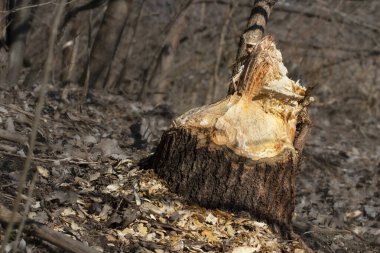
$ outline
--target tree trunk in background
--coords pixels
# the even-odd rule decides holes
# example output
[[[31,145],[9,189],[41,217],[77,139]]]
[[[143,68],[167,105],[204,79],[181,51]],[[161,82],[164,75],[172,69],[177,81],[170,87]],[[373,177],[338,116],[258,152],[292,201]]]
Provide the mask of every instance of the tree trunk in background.
[[[0,16],[0,87],[4,86],[5,84],[5,79],[7,68],[7,62],[6,41],[6,15],[4,14]],[[4,1],[0,1],[0,11],[4,13],[5,13],[6,9],[7,0],[2,0]]]
[[[208,92],[207,97],[207,102],[209,103],[213,102],[216,96],[217,86],[219,82],[219,68],[221,61],[224,49],[225,43],[225,38],[227,31],[229,25],[236,7],[232,0],[228,7],[228,12],[225,19],[220,36],[219,43],[216,55],[216,61],[214,66],[214,70],[213,77],[210,83]]]
[[[3,47],[5,42],[6,28],[6,14],[7,4],[7,0],[2,0],[4,1],[0,1],[0,11],[3,13],[0,17],[0,45],[1,49]]]
[[[124,84],[126,80],[125,79],[127,75],[128,65],[128,63],[132,54],[136,41],[135,40],[136,35],[143,11],[143,8],[146,0],[142,0],[140,4],[139,8],[137,12],[138,14],[134,23],[131,36],[127,43],[128,47],[126,54],[123,59],[121,64],[122,66],[121,72],[120,72],[118,77],[114,84],[110,87],[112,88],[116,88],[125,92],[128,93],[127,88],[122,86]],[[134,84],[129,85],[131,86],[129,90],[134,91],[138,90],[134,85]]]
[[[191,110],[176,119],[169,130],[165,132],[155,153],[146,165],[152,167],[158,175],[166,181],[171,190],[206,207],[248,212],[257,219],[265,221],[278,233],[288,239],[293,234],[291,222],[295,205],[295,184],[302,152],[310,127],[307,110],[308,100],[306,89],[287,77],[287,71],[282,61],[281,53],[277,49],[271,37],[267,36],[254,46],[244,62],[244,68],[236,83],[235,92],[216,103]]]
[[[99,80],[103,73],[105,74],[116,52],[128,15],[128,11],[131,1],[132,0],[110,0],[102,22],[96,37],[92,48],[88,67],[90,71],[89,83],[90,87],[97,88],[103,88],[104,80]]]
[[[238,74],[240,69],[242,65],[242,61],[244,57],[252,53],[254,47],[262,38],[270,15],[273,7],[278,0],[255,0],[254,5],[249,18],[246,30],[244,32],[241,36],[238,50],[236,58],[236,62],[235,66],[233,70],[233,77]],[[229,88],[228,94],[233,94],[235,91],[235,84],[236,83],[232,82]]]
[[[10,18],[9,27],[7,33],[7,40],[9,48],[9,59],[7,79],[7,84],[12,85],[16,84],[19,78],[23,65],[25,46],[27,36],[30,26],[30,22],[31,18],[32,8],[22,8],[29,5],[30,5],[32,1],[24,0],[10,0],[10,10],[15,8],[19,10],[10,14]]]
[[[181,34],[185,27],[186,15],[189,8],[194,1],[195,0],[188,0],[187,2],[180,11],[177,17],[173,22],[171,26],[162,48],[154,65],[146,83],[144,84],[144,88],[158,87],[158,94],[156,94],[153,100],[157,103],[161,103],[165,101],[165,97],[168,93],[169,84],[168,75],[172,66],[174,60],[175,54],[179,44]],[[142,99],[145,94],[141,94],[140,99]],[[141,93],[145,93],[145,89],[143,89]]]

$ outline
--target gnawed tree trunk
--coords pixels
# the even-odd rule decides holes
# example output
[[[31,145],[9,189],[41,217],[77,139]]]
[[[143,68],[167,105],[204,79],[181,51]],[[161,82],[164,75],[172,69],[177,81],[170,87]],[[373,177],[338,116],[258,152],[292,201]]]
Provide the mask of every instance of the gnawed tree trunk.
[[[89,81],[90,86],[96,88],[103,88],[104,82],[101,78],[102,74],[105,75],[114,56],[127,20],[129,7],[132,0],[110,0],[102,21],[101,25],[95,39],[91,52],[89,63],[90,76]]]
[[[265,37],[254,47],[253,52],[245,63],[234,93],[217,103],[191,110],[175,120],[170,129],[163,134],[161,141],[151,161],[151,165],[159,176],[167,181],[170,189],[189,199],[207,207],[246,211],[258,219],[266,221],[278,232],[287,238],[292,233],[291,220],[295,205],[295,182],[304,141],[308,131],[307,109],[305,105],[306,89],[287,77],[287,70],[283,64],[281,53],[277,49],[271,37]]]
[[[250,15],[246,29],[240,38],[239,46],[236,57],[236,64],[233,70],[233,77],[237,75],[241,70],[242,63],[244,59],[244,57],[250,55],[258,42],[262,39],[270,15],[273,7],[278,0],[255,0],[253,8]],[[228,94],[233,94],[235,91],[235,84],[236,83],[232,82],[229,88]]]

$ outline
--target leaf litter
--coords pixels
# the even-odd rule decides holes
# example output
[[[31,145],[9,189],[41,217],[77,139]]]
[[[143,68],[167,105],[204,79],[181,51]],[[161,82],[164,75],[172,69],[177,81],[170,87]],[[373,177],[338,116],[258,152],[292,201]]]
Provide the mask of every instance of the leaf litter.
[[[38,177],[28,217],[45,224],[57,231],[64,233],[91,246],[101,252],[295,252],[300,253],[304,251],[297,241],[284,241],[272,233],[266,224],[239,214],[218,210],[205,209],[185,201],[168,190],[165,184],[151,170],[141,170],[136,162],[150,154],[158,141],[162,131],[174,114],[169,108],[150,106],[127,100],[122,96],[107,94],[95,94],[79,112],[77,105],[80,91],[73,88],[66,92],[64,100],[48,97],[40,127],[34,162]],[[377,205],[369,201],[361,208],[346,208],[342,215],[342,222],[355,223],[371,221],[373,225],[363,226],[356,225],[352,230],[355,234],[330,227],[324,230],[318,225],[330,226],[338,222],[322,209],[330,204],[321,202],[323,190],[318,188],[308,189],[312,184],[307,175],[299,181],[310,184],[301,188],[296,211],[296,218],[308,217],[319,230],[308,227],[302,233],[310,235],[309,231],[319,234],[318,243],[324,243],[337,250],[347,246],[342,242],[359,242],[357,235],[368,233],[379,236],[376,223],[379,211]],[[20,97],[18,87],[0,92],[1,100],[9,106],[0,106],[0,127],[26,138],[30,133],[36,99],[32,93],[24,92]],[[3,204],[10,206],[14,197],[20,168],[28,148],[27,144],[16,143],[8,140],[0,139],[1,164],[0,179],[0,189]],[[314,149],[313,156],[306,159],[309,164],[313,161],[316,165],[339,166],[340,160],[325,151]],[[25,250],[52,251],[51,246],[24,238]],[[352,163],[361,158],[358,150],[352,149],[347,161]],[[337,201],[332,204],[336,209],[345,204]],[[339,187],[334,187],[330,191],[339,191]],[[330,219],[330,223],[326,225],[326,219]],[[360,184],[360,177],[355,183]],[[331,181],[338,180],[331,177]]]

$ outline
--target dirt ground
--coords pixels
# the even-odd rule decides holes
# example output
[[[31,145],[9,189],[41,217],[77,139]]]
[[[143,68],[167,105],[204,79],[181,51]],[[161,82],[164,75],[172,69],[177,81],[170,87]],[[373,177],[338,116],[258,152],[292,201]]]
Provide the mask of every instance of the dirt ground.
[[[234,214],[218,210],[208,210],[184,201],[168,191],[163,182],[156,178],[153,172],[140,170],[137,165],[138,161],[152,152],[162,133],[176,113],[167,106],[154,107],[130,101],[119,95],[91,94],[84,105],[80,103],[80,91],[72,86],[61,90],[51,89],[48,94],[42,122],[38,134],[33,171],[37,171],[36,185],[31,203],[29,217],[88,244],[101,252],[302,252],[300,244],[294,241],[283,241],[275,237],[266,225],[250,218],[245,214]],[[380,126],[376,120],[356,122],[335,110],[335,105],[317,104],[312,109],[314,127],[306,148],[301,172],[298,178],[297,203],[294,220],[295,230],[315,252],[380,252],[380,180],[380,149],[378,137]],[[16,87],[0,92],[0,123],[4,129],[18,136],[27,137],[30,131],[36,99],[36,91],[22,91]],[[1,202],[10,207],[15,195],[18,180],[27,149],[27,144],[0,140],[0,186]],[[60,252],[57,248],[35,238],[23,237],[20,252]],[[28,179],[28,186],[32,179],[32,173]]]

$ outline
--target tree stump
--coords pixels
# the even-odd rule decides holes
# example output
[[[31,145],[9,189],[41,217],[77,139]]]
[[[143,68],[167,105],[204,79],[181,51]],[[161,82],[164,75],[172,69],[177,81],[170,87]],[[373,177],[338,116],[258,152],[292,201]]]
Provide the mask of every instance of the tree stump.
[[[236,79],[236,92],[216,103],[191,110],[175,120],[170,129],[165,132],[156,151],[151,160],[151,165],[157,174],[167,182],[170,189],[188,199],[206,207],[248,212],[256,218],[265,221],[283,235],[288,235],[291,230],[291,221],[295,205],[295,185],[303,143],[308,130],[307,109],[305,105],[306,89],[287,77],[287,70],[283,64],[281,53],[277,50],[272,38],[268,36],[262,39],[257,45],[253,54],[244,63],[244,67]]]

